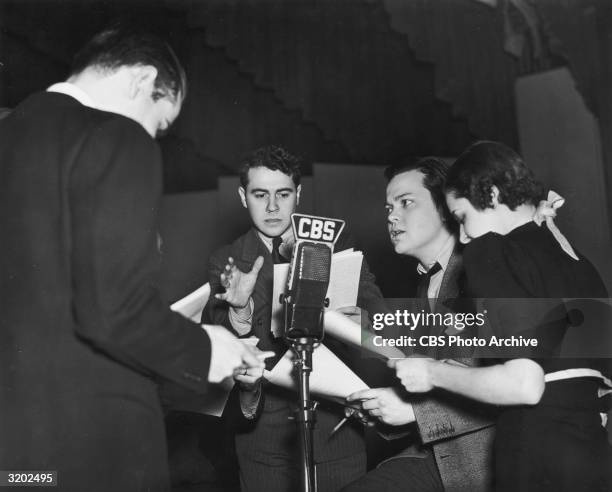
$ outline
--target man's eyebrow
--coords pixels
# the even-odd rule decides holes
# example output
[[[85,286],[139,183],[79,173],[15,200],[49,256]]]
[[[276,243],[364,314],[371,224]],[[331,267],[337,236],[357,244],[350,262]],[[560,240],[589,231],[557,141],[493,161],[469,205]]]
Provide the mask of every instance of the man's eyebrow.
[[[261,188],[254,188],[250,190],[250,193],[255,193],[259,192],[268,193],[275,192],[273,193],[286,192],[294,192],[296,191],[292,188],[288,187],[284,188],[281,188],[276,190],[272,190]]]
[[[393,200],[396,201],[404,197],[409,196],[413,196],[413,193],[411,192],[404,192],[394,197]]]

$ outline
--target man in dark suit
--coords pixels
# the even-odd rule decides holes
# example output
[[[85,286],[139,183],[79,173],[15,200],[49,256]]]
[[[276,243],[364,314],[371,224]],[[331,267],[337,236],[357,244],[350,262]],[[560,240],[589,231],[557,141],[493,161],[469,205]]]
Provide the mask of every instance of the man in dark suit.
[[[377,388],[361,391],[349,396],[349,401],[360,402],[364,413],[387,426],[383,433],[390,439],[397,439],[393,449],[404,448],[398,454],[380,464],[378,468],[344,489],[346,492],[411,490],[416,491],[484,491],[491,488],[493,424],[490,407],[443,393],[414,398],[398,387]],[[462,268],[461,255],[457,248],[452,218],[446,208],[443,189],[447,168],[446,164],[434,158],[425,158],[413,163],[402,163],[388,169],[387,203],[389,232],[395,251],[400,254],[412,256],[419,261],[418,270],[422,275],[413,312],[451,313],[461,310],[461,283]],[[414,336],[430,335],[459,334],[454,328],[445,326],[421,327],[409,333]],[[420,347],[417,351],[438,359],[457,358],[445,348]],[[457,362],[472,365],[475,360],[461,357]]]
[[[269,146],[254,151],[244,162],[241,176],[240,199],[250,215],[254,227],[230,244],[211,255],[209,272],[212,297],[204,312],[204,320],[224,325],[240,336],[257,336],[259,349],[275,351],[276,357],[266,362],[270,370],[288,348],[284,340],[271,333],[271,313],[273,282],[273,265],[290,259],[293,240],[290,216],[296,209],[301,189],[299,160],[281,147]],[[292,408],[298,399],[296,393],[266,384],[261,370],[249,369],[246,374],[236,376],[237,386],[227,412],[238,409],[245,416],[252,419],[250,424],[237,432],[235,442],[239,464],[242,490],[290,491],[299,488],[299,439]],[[347,425],[331,436],[331,431],[341,418],[341,407],[322,402],[317,410],[317,420],[314,435],[314,455],[317,466],[317,483],[320,491],[334,491],[365,473],[366,459],[362,430],[356,425]],[[381,294],[364,262],[361,273],[357,305],[371,312],[385,310]],[[340,251],[352,246],[343,233],[336,244],[335,250]]]
[[[208,382],[219,382],[240,366],[263,366],[254,354],[222,327],[203,328],[170,311],[153,285],[158,264],[156,215],[161,196],[161,166],[159,150],[153,139],[158,131],[167,128],[178,115],[186,88],[185,74],[169,45],[150,35],[117,27],[103,31],[91,40],[76,57],[69,80],[29,97],[0,122],[0,245],[2,313],[0,319],[0,469],[57,471],[61,491],[128,491],[169,489],[163,417],[156,384],[168,380],[196,392],[205,392]]]

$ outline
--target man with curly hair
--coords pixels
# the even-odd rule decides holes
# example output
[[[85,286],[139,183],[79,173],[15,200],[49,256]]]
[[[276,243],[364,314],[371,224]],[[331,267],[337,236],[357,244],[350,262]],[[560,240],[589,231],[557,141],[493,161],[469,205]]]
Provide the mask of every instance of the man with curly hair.
[[[232,243],[215,252],[210,259],[209,274],[212,297],[203,314],[203,322],[223,325],[240,337],[257,336],[259,349],[274,351],[277,356],[266,361],[267,369],[271,369],[289,348],[282,337],[276,338],[270,330],[274,263],[288,262],[294,240],[290,215],[296,210],[300,196],[300,160],[279,146],[268,146],[256,150],[244,160],[240,180],[239,196],[252,221],[252,228]],[[235,376],[236,385],[226,409],[227,413],[235,412],[244,425],[236,429],[235,443],[240,470],[241,490],[246,491],[286,491],[299,489],[300,480],[299,437],[292,408],[297,399],[295,392],[265,384],[262,369],[248,369],[245,374]],[[317,421],[314,434],[314,452],[319,490],[325,491],[338,490],[366,472],[366,458],[362,430],[358,425],[346,425],[331,437],[331,431],[342,417],[342,408],[322,401],[317,411]],[[385,310],[382,296],[364,262],[361,274],[357,304],[371,313]],[[336,244],[337,251],[352,247],[343,233]]]

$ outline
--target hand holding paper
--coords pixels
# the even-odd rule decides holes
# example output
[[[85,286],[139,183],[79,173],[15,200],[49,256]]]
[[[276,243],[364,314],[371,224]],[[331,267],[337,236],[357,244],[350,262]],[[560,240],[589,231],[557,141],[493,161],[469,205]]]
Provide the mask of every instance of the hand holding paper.
[[[423,393],[431,391],[434,388],[432,371],[435,366],[444,363],[427,357],[411,357],[400,360],[393,360],[388,362],[389,367],[394,368],[397,376],[407,391],[414,393]]]
[[[208,378],[209,382],[218,383],[228,377],[233,376],[235,370],[240,367],[257,369],[261,370],[264,366],[263,360],[271,354],[260,351],[254,347],[250,347],[232,334],[228,330],[221,326],[213,325],[202,325],[210,337],[211,347],[211,356],[209,373]]]
[[[264,367],[259,367],[255,368],[251,367],[239,367],[234,374],[234,380],[240,384],[241,389],[248,391],[256,391],[263,379],[264,373]],[[268,358],[274,355],[274,352],[268,351],[262,351],[255,346],[260,341],[256,336],[244,339],[240,339],[240,341],[254,350],[258,359],[263,361]]]
[[[360,402],[361,409],[369,415],[388,425],[398,426],[407,424],[415,421],[415,417],[412,404],[404,399],[400,388],[386,387],[388,388],[375,388],[361,391],[351,394],[347,399],[348,402]]]

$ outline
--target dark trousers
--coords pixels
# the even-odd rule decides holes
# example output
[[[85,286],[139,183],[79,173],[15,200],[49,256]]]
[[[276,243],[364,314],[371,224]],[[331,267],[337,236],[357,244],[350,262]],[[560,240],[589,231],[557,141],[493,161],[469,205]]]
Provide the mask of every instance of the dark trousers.
[[[374,470],[342,489],[342,492],[403,492],[409,490],[413,492],[443,492],[443,487],[433,454],[429,453],[425,457],[399,457],[390,459],[382,463]]]
[[[251,431],[236,434],[236,452],[240,469],[239,473],[242,492],[292,492],[300,489],[301,460],[299,434],[295,421],[288,418],[295,416],[289,407],[282,399],[266,395],[264,409]],[[362,435],[347,425],[336,434],[330,436],[331,427],[342,417],[326,413],[324,409],[319,409],[314,434],[316,472],[318,492],[336,492],[364,474],[366,470],[366,454]]]

